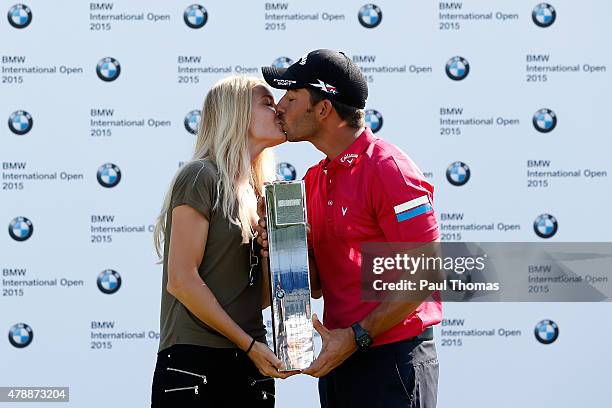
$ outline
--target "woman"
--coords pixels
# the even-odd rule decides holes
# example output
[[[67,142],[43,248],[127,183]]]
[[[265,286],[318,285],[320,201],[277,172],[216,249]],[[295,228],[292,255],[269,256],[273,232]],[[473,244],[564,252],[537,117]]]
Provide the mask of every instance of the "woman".
[[[268,148],[287,140],[277,120],[273,96],[260,79],[236,76],[217,82],[208,93],[205,100],[193,158],[178,171],[165,198],[155,231],[155,245],[159,256],[163,245],[163,278],[160,323],[161,328],[159,349],[152,387],[152,407],[235,406],[274,407],[274,377],[285,378],[291,373],[279,372],[283,365],[267,346],[261,310],[269,305],[269,285],[254,245],[253,227],[257,221],[256,207],[264,182],[273,180],[275,171]]]

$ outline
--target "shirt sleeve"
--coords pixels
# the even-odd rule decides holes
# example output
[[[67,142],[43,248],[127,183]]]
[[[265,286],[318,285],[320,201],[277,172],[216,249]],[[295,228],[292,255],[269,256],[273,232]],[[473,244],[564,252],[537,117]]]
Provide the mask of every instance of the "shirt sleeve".
[[[170,208],[171,210],[180,205],[187,205],[193,208],[202,214],[210,221],[214,205],[216,201],[216,175],[213,168],[205,163],[200,161],[195,161],[186,164],[179,172],[176,178],[173,189]]]
[[[389,157],[380,161],[373,170],[376,175],[373,183],[371,200],[378,223],[388,242],[428,242],[435,241],[439,236],[439,231],[433,207],[433,186],[425,180],[422,174],[409,159],[403,160]]]

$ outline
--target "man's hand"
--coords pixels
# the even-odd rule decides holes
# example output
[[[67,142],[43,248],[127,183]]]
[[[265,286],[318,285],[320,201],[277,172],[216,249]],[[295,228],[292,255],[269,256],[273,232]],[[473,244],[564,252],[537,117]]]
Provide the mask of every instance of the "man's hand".
[[[315,313],[313,316],[313,326],[320,335],[322,339],[322,349],[317,359],[302,373],[317,377],[322,377],[341,364],[358,349],[354,337],[354,331],[350,328],[329,330],[322,325]]]

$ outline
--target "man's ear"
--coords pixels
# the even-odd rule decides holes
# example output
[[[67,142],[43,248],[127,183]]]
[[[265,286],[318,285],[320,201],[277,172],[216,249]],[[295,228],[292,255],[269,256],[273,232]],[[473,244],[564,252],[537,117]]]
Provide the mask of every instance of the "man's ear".
[[[324,120],[325,119],[331,115],[333,110],[333,106],[329,100],[325,99],[320,102],[320,106],[317,112],[318,115],[320,120]]]

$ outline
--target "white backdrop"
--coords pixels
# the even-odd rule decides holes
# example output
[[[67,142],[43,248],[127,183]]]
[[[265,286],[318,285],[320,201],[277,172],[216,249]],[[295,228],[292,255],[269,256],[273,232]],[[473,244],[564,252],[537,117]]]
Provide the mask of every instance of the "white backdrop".
[[[204,95],[215,81],[231,73],[255,73],[281,56],[295,60],[313,48],[340,49],[361,65],[371,84],[368,106],[384,119],[377,135],[402,147],[436,185],[436,205],[444,240],[483,241],[541,241],[532,224],[541,214],[558,228],[551,241],[610,241],[611,135],[607,126],[598,124],[609,112],[611,54],[610,49],[612,6],[606,0],[554,0],[554,22],[546,28],[535,24],[531,14],[538,1],[512,0],[447,2],[378,0],[359,24],[362,1],[201,1],[207,20],[196,9],[189,22],[203,27],[190,28],[183,17],[191,2],[121,1],[102,3],[27,0],[27,9],[3,0],[0,5],[0,36],[0,116],[4,122],[0,132],[0,222],[11,231],[0,234],[1,287],[0,330],[10,335],[0,342],[0,386],[70,386],[72,407],[147,406],[158,338],[161,271],[153,253],[150,230],[172,175],[191,154],[194,138],[183,125],[188,112],[201,108]],[[445,304],[445,322],[435,331],[441,367],[439,406],[510,407],[553,403],[556,407],[603,406],[607,400],[610,328],[603,323],[611,311],[609,303],[509,303],[505,304]],[[318,407],[316,381],[301,376],[277,383],[277,407]],[[278,160],[295,166],[298,178],[322,156],[311,145],[286,144],[276,149]],[[559,338],[549,345],[538,342],[533,329],[546,318],[559,326]],[[469,166],[469,181],[459,187],[447,181],[447,167],[457,161]],[[96,73],[96,64],[108,56],[120,64],[119,77],[103,82]],[[467,77],[454,81],[445,72],[446,62],[457,55],[470,65]],[[447,328],[495,330],[495,336],[442,335]],[[97,179],[98,169],[108,162],[115,165],[101,175],[102,182],[114,184],[118,168],[122,179],[113,187],[104,187]],[[108,295],[98,288],[98,276],[105,270],[114,270],[101,285],[111,293],[120,275],[121,288]],[[531,119],[542,108],[554,112],[543,117],[538,132]],[[552,8],[544,7],[539,24],[552,21]],[[100,339],[100,333],[124,333],[125,339]],[[127,227],[117,232],[100,231],[99,227]],[[552,172],[548,175],[528,176],[528,171]],[[493,225],[493,231],[469,225]],[[106,64],[101,75],[115,72]],[[460,74],[462,65],[449,70]]]

